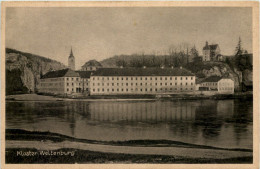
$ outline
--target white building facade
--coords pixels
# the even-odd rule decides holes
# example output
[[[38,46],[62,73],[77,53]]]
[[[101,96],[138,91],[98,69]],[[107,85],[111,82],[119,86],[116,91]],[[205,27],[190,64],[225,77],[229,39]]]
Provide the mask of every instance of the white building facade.
[[[190,92],[195,90],[195,76],[191,73],[186,70],[180,69],[172,69],[150,68],[105,68],[98,70],[91,75],[90,82],[90,95],[121,95],[144,94],[154,94],[173,93],[177,93]]]

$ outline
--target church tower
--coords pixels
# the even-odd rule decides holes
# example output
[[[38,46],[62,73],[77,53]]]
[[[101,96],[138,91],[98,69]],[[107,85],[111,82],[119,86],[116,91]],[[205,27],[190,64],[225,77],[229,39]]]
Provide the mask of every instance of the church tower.
[[[72,47],[71,49],[71,52],[69,57],[68,60],[68,66],[71,70],[75,70],[75,58],[72,51]]]

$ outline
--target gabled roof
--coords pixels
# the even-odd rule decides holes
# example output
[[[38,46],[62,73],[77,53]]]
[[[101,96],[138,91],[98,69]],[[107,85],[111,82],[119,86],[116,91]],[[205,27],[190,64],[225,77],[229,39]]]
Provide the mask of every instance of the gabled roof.
[[[81,78],[90,78],[91,74],[92,73],[95,71],[76,71],[79,75]]]
[[[76,72],[72,70],[67,68],[68,69],[65,69],[54,71],[47,72],[47,73],[43,75],[41,79],[50,78],[65,77],[79,77],[79,74]]]
[[[196,76],[184,68],[181,69],[177,68],[163,68],[165,69],[159,68],[101,68],[94,72],[92,76]]]
[[[223,78],[219,76],[211,76],[201,81],[201,83],[208,82],[217,82],[221,79]]]
[[[101,63],[95,60],[89,60],[89,61],[85,63],[82,67],[93,66],[95,66],[102,67]]]

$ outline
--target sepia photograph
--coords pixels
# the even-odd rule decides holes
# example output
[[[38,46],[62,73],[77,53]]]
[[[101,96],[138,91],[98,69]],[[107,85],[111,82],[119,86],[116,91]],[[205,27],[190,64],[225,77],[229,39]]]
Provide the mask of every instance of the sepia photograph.
[[[177,164],[243,164],[247,168],[258,168],[258,119],[259,72],[258,37],[258,2],[236,3],[224,5],[218,2],[200,6],[195,2],[190,6],[188,1],[182,5],[166,2],[137,5],[133,2],[89,3],[51,3],[30,4],[16,2],[2,4],[2,68],[1,89],[2,99],[1,120],[2,146],[2,162],[7,166],[11,164],[94,164],[153,164],[154,168],[159,164],[168,164],[173,167]]]

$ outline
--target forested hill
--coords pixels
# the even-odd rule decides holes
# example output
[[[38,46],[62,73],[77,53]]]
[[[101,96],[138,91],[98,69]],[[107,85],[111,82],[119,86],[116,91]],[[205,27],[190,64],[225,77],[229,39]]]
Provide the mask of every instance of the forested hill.
[[[36,55],[29,53],[27,53],[20,51],[14,49],[6,48],[6,94],[14,94],[23,93],[34,92],[36,89],[37,84],[38,86],[40,76],[46,73],[51,70],[57,70],[65,68],[66,66],[61,63],[51,59]]]

